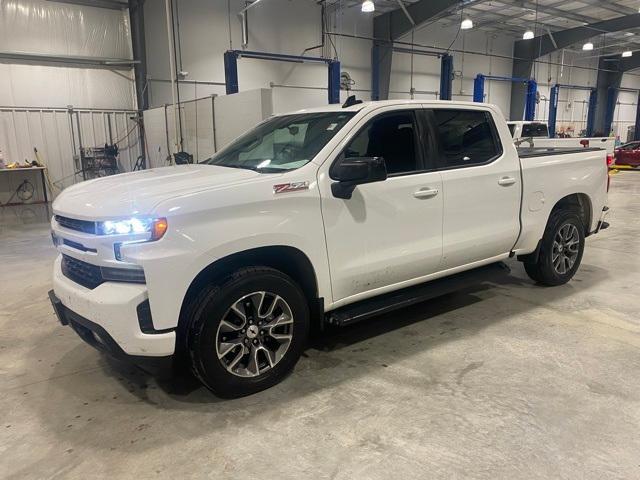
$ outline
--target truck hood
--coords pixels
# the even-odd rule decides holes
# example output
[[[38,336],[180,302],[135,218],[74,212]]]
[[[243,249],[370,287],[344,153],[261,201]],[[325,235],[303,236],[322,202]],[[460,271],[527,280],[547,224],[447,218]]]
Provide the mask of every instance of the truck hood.
[[[186,194],[253,181],[265,176],[251,170],[196,164],[152,169],[116,175],[83,182],[65,189],[53,203],[54,213],[79,219],[92,220],[153,213],[154,207],[164,200]]]

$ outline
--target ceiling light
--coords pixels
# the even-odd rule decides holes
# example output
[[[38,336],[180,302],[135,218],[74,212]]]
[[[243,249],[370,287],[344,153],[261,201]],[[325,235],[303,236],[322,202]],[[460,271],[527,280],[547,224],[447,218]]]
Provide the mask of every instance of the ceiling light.
[[[633,36],[636,35],[632,32],[627,32],[626,31],[625,36]]]
[[[593,43],[589,42],[583,45],[582,50],[587,51],[591,51],[595,48],[594,47]]]
[[[525,40],[533,39],[534,37],[535,36],[533,31],[531,30],[527,30],[523,35],[522,39],[523,38]]]
[[[460,28],[463,30],[473,29],[473,23],[471,19],[467,18],[461,22]]]
[[[625,51],[622,53],[622,57],[632,57],[633,53],[632,51]]]
[[[362,2],[361,11],[367,13],[374,12],[375,10],[375,6],[372,0],[366,0]]]

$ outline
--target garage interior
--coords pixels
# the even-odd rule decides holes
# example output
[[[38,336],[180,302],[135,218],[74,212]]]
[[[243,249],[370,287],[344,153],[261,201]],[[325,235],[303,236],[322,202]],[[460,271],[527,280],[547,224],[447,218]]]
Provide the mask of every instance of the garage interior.
[[[512,273],[498,282],[479,284],[362,322],[314,336],[292,374],[269,390],[234,400],[219,399],[188,375],[170,378],[102,355],[58,323],[47,295],[57,252],[51,241],[52,201],[71,185],[102,176],[205,161],[241,134],[272,115],[347,101],[351,94],[362,100],[451,100],[496,104],[507,120],[550,123],[550,137],[610,137],[618,146],[640,140],[640,5],[637,0],[253,0],[7,0],[0,2],[0,278],[3,289],[0,313],[0,469],[2,478],[325,478],[348,479],[431,478],[640,478],[640,299],[635,281],[640,281],[640,174],[637,167],[616,164],[609,169],[609,228],[588,239],[581,267],[572,282],[551,289],[534,284],[514,257],[506,262]]]

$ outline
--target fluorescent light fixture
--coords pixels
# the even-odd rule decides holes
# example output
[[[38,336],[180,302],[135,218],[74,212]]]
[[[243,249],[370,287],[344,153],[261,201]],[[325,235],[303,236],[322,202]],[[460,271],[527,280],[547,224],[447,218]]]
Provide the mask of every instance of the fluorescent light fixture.
[[[633,53],[632,51],[625,51],[622,53],[622,57],[632,57]]]
[[[534,37],[535,36],[533,31],[531,30],[527,30],[523,35],[523,39],[526,40],[533,39]]]
[[[582,48],[583,51],[591,51],[595,48],[594,47],[593,43],[589,42],[588,42],[584,44]]]
[[[473,22],[471,19],[467,18],[461,22],[460,28],[463,30],[473,29]]]
[[[366,0],[362,2],[361,11],[367,13],[374,12],[375,10],[375,5],[373,1],[371,0]]]

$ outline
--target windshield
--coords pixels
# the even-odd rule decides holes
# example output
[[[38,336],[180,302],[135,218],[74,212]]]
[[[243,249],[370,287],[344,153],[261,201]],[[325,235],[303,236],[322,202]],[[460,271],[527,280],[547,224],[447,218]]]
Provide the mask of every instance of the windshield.
[[[202,163],[236,168],[250,169],[262,173],[277,173],[297,169],[308,163],[356,113],[350,112],[323,112],[280,116],[269,119],[240,137],[213,157]]]

